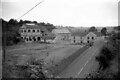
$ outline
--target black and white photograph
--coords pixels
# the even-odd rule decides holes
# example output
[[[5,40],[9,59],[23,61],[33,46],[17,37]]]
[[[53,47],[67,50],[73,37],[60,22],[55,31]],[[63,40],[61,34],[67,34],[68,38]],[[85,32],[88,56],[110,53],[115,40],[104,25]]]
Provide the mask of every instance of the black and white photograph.
[[[104,80],[109,79],[116,80],[120,80],[120,70],[119,72],[120,66],[119,67],[120,59],[120,15],[119,17],[120,11],[120,0],[0,0],[0,54],[0,79],[6,80],[13,79],[38,79],[42,80],[55,79],[78,79],[87,80],[92,79],[96,80],[100,79]]]

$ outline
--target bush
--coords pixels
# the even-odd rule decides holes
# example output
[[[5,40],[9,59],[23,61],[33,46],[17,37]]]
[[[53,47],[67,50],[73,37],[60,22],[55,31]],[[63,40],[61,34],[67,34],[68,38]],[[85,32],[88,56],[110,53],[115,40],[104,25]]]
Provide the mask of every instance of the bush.
[[[96,58],[96,59],[99,63],[100,65],[99,69],[105,70],[105,69],[109,67],[111,63],[110,64],[111,60],[113,60],[115,56],[114,54],[116,53],[111,52],[107,47],[103,47],[100,52],[100,53]]]
[[[7,63],[3,64],[3,78],[31,78],[31,75],[35,74],[37,78],[45,78],[45,76],[42,71],[42,65],[43,67],[42,62],[41,60],[35,60],[34,58],[31,58],[27,61],[29,62],[25,62],[29,64],[19,64],[11,62],[13,63],[9,64],[11,63]]]
[[[113,53],[106,47],[105,47],[101,50],[101,54],[104,56],[106,56],[104,57],[108,60],[106,61],[111,61],[114,57],[115,56],[114,53]]]

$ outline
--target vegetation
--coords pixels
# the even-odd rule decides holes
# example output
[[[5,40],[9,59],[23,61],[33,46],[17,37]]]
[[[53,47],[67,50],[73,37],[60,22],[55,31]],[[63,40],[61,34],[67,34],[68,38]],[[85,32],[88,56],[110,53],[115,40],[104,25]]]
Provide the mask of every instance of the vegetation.
[[[110,67],[111,63],[111,62],[115,57],[116,53],[114,47],[112,47],[110,46],[109,48],[105,46],[104,46],[101,51],[100,53],[102,54],[98,54],[100,55],[96,57],[96,59],[99,63],[100,65],[99,69],[100,69],[104,70]],[[114,52],[109,49],[113,49],[112,50],[114,49]]]
[[[11,21],[7,22],[3,20],[2,21],[2,32],[3,34],[2,35],[3,43],[5,43],[5,45],[10,45],[17,44],[20,40],[17,38],[20,37],[20,33],[19,35],[18,30],[20,27],[21,26],[17,24],[17,21],[9,20]]]
[[[35,60],[34,58],[30,58],[26,63],[27,64],[22,64],[12,63],[14,62],[10,63],[11,62],[7,63],[7,62],[3,64],[3,68],[4,66],[3,71],[3,79],[6,78],[40,78],[45,79],[46,77],[42,71],[43,61],[41,60]]]
[[[91,26],[93,27],[90,27],[89,31],[92,32],[94,32],[98,30],[94,27],[96,26]]]
[[[97,57],[96,55],[96,59],[99,63],[99,68],[96,72],[92,73],[91,73],[87,76],[90,78],[104,78],[102,79],[109,78],[120,78],[120,70],[119,72],[120,66],[119,68],[118,63],[120,63],[120,32],[116,33],[112,33],[112,35],[108,38],[107,42],[108,41],[101,50],[101,51]]]
[[[105,27],[101,29],[101,33],[104,35],[106,35],[107,31],[107,28]]]
[[[36,22],[38,21],[34,21],[24,20],[26,21],[20,20],[18,23],[18,21],[14,19],[10,19],[8,22],[2,19],[0,19],[2,22],[2,29],[3,33],[2,31],[3,35],[2,33],[3,38],[1,39],[3,39],[3,43],[6,43],[4,44],[8,46],[9,45],[18,44],[16,43],[20,42],[20,38],[19,29],[23,24],[28,23],[35,23],[41,26],[43,26],[51,32],[53,28],[54,30],[55,26],[53,24],[41,22],[41,23]]]

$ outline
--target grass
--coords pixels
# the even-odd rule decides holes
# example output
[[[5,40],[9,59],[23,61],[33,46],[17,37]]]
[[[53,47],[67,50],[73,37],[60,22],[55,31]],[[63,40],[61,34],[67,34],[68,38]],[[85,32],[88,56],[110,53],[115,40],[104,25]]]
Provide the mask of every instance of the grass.
[[[16,69],[16,64],[20,65],[23,66],[21,65],[26,65],[26,63],[33,64],[34,64],[35,59],[41,59],[46,55],[46,51],[42,51],[40,50],[45,50],[46,48],[54,51],[59,49],[62,48],[56,45],[54,46],[56,47],[51,47],[47,45],[48,46],[46,46],[42,44],[43,45],[33,44],[33,45],[31,44],[26,44],[26,46],[24,47],[31,47],[30,45],[32,45],[33,48],[29,49],[14,50],[8,51],[11,49],[17,49],[25,45],[25,44],[23,45],[22,45],[19,47],[18,45],[12,46],[11,45],[10,49],[7,49],[6,52],[6,63],[2,66],[4,67],[3,72],[4,70],[3,77],[5,77],[18,78],[25,77],[29,77],[29,73],[27,69],[17,68]]]
[[[83,47],[71,55],[69,57],[65,58],[59,62],[59,63],[54,65],[49,68],[48,69],[48,70],[52,75],[57,76],[59,74],[70,65],[73,61],[85,51],[85,50],[89,47],[85,46]]]
[[[57,64],[53,65],[56,66],[55,71],[58,72],[63,71],[60,69],[62,69],[66,67],[76,58],[80,55],[81,52],[82,54],[82,50],[83,52],[85,48],[82,48],[73,55],[71,53],[72,53],[77,50],[78,50],[78,46],[73,48],[73,46],[69,45],[71,46],[65,45],[64,49],[63,46],[64,45],[47,45],[45,46],[46,45],[33,44],[34,45],[30,44],[28,44],[24,45],[26,44],[22,45],[21,43],[21,46],[17,46],[19,45],[9,47],[9,49],[7,49],[6,54],[6,59],[7,63],[3,66],[5,66],[4,70],[6,70],[4,71],[9,73],[3,73],[6,75],[8,74],[8,77],[23,77],[25,74],[25,78],[26,77],[30,74],[26,74],[28,73],[25,69],[22,73],[22,70],[18,68],[18,69],[14,71],[15,70],[11,70],[13,69],[11,68],[10,69],[6,67],[12,67],[14,68],[15,66],[15,64],[23,65],[24,63],[24,66],[27,62],[31,63],[29,62],[34,61],[34,59],[30,57],[32,56],[37,59],[42,59],[46,54],[46,46],[47,46],[48,51],[52,51],[56,54],[57,51],[60,55],[59,55],[60,57],[61,53],[65,55],[66,56],[72,55],[71,57],[68,57],[68,59],[66,58]],[[23,48],[26,47],[34,47],[30,49],[26,49],[14,50],[14,49]],[[63,52],[59,52],[59,50],[60,48],[60,51],[63,51]],[[54,70],[52,66],[50,69],[53,69]],[[12,50],[10,51],[8,50],[13,49],[13,51]],[[41,50],[45,50],[45,51],[41,51]],[[61,68],[58,70],[56,69]],[[69,49],[70,46],[70,51]],[[23,73],[24,75],[22,75]],[[23,46],[25,47],[22,47]],[[69,50],[66,50],[67,49]],[[65,53],[64,51],[65,50]],[[62,68],[61,67],[62,65]]]
[[[30,65],[39,66],[39,69],[42,69],[42,65],[43,67],[42,62],[43,64],[42,60],[36,60],[36,59],[32,57],[25,63],[29,63],[27,64],[19,64],[11,62],[12,63],[8,62],[4,63],[3,66],[3,78],[30,78],[32,72],[33,73],[34,72],[35,73],[34,71],[31,70],[36,68],[34,67],[31,68]],[[36,72],[37,74],[39,74],[39,77],[40,75],[41,77],[40,78],[45,76],[43,74],[41,70],[40,73],[41,74],[37,73],[39,72]]]

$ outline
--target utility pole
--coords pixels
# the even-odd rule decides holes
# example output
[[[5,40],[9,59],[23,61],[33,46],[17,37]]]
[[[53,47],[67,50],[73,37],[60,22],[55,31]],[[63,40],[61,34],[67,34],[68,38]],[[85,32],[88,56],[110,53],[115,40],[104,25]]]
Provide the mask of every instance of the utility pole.
[[[6,31],[5,33],[6,26],[5,28],[4,26],[3,30],[2,34],[3,32],[2,39],[2,58],[3,64],[5,62],[5,58],[6,58],[5,54],[6,50],[5,52],[6,40]]]

